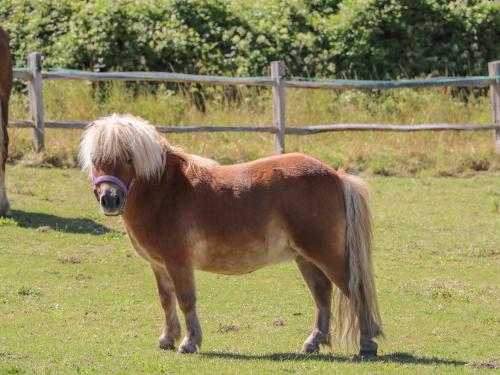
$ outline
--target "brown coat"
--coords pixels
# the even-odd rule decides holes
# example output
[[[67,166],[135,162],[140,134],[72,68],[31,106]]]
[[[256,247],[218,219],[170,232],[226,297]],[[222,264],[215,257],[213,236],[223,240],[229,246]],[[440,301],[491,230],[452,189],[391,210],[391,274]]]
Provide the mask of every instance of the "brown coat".
[[[9,140],[7,128],[8,124],[8,108],[12,86],[13,77],[11,56],[7,36],[0,26],[0,128],[0,211],[0,217],[10,213],[10,206],[6,191],[5,182],[5,166],[8,156],[8,152]]]
[[[9,139],[7,131],[8,117],[8,108],[13,81],[12,62],[8,40],[7,36],[3,29],[0,26],[0,100],[2,127],[0,136],[2,145],[1,149],[2,155],[2,161],[1,166],[2,170],[5,170],[5,163],[7,159]]]

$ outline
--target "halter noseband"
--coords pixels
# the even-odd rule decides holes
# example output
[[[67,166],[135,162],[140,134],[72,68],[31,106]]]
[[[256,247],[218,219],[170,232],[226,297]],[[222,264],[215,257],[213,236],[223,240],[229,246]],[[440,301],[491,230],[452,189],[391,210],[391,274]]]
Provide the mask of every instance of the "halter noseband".
[[[94,186],[98,185],[99,183],[106,182],[111,182],[117,185],[124,191],[126,195],[130,192],[134,184],[134,179],[132,179],[128,185],[128,186],[121,180],[118,178],[114,176],[110,175],[102,175],[104,176],[97,177],[97,178],[92,176],[92,181]]]

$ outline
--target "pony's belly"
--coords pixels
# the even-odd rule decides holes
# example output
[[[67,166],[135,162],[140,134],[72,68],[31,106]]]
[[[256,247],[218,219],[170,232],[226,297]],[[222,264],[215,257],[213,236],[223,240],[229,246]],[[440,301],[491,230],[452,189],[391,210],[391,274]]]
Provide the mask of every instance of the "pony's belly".
[[[285,233],[281,232],[266,236],[263,240],[243,241],[237,244],[228,244],[223,241],[213,241],[209,242],[203,239],[198,240],[193,246],[192,256],[194,268],[210,272],[232,275],[248,273],[269,265],[294,260],[297,255]]]

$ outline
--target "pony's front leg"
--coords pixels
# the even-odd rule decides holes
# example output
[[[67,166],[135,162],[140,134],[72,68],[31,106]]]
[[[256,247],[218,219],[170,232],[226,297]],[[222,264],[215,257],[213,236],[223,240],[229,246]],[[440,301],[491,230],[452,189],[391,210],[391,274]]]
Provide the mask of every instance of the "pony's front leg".
[[[196,310],[196,296],[194,274],[193,268],[190,264],[180,263],[173,261],[167,261],[166,266],[169,274],[174,285],[175,291],[179,305],[185,317],[186,327],[186,335],[179,347],[179,353],[194,353],[197,349],[201,349],[202,337],[202,333]]]
[[[157,265],[151,265],[156,279],[160,299],[165,315],[165,325],[158,341],[158,346],[160,349],[171,350],[175,349],[175,342],[180,339],[181,333],[181,327],[177,316],[176,305],[176,298],[173,284],[165,268]]]
[[[5,216],[10,214],[10,206],[6,191],[5,182],[5,166],[0,166],[0,216]],[[1,155],[0,157],[0,162],[1,160]],[[0,143],[1,145],[1,140]]]

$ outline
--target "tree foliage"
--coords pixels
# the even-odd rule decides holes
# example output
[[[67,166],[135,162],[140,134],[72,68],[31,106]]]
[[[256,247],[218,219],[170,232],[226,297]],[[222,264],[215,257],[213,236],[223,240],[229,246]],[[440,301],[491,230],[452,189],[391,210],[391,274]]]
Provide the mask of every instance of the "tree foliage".
[[[451,75],[486,74],[487,62],[500,58],[500,4],[494,1],[480,0],[293,0],[274,0],[253,3],[225,0],[86,0],[2,0],[0,22],[9,33],[17,66],[23,66],[28,52],[39,51],[45,53],[45,66],[103,71],[136,70],[170,71],[205,74],[240,75],[266,75],[270,61],[278,59],[285,60],[290,75],[362,78],[391,78],[446,74]]]

